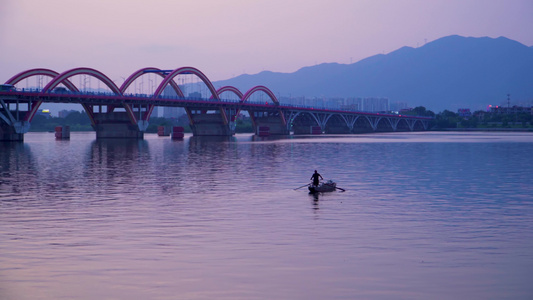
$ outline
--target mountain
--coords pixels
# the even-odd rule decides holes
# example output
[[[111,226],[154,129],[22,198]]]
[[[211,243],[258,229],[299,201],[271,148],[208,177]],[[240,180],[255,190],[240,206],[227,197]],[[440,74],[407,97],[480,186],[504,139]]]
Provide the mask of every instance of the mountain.
[[[441,38],[418,48],[404,47],[390,53],[372,56],[352,64],[327,63],[301,69],[293,73],[278,73],[266,71],[253,75],[243,75],[227,80],[215,82],[216,86],[232,85],[244,92],[255,85],[265,85],[277,95],[290,96],[323,97],[388,97],[391,103],[398,102],[405,102],[414,107],[421,105],[437,112],[445,109],[454,110],[461,108],[482,109],[490,104],[499,105],[506,102],[507,94],[511,94],[511,103],[520,101],[524,102],[533,100],[533,48],[504,37],[494,38],[484,37],[478,38],[453,35]]]

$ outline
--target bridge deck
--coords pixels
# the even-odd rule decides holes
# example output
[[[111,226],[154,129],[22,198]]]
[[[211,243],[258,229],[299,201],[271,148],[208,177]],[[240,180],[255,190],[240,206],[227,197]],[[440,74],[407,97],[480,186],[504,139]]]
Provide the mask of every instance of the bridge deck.
[[[125,104],[136,105],[152,105],[166,107],[188,107],[212,109],[227,108],[232,108],[249,111],[259,110],[264,111],[295,111],[321,113],[336,114],[346,114],[401,118],[423,120],[432,120],[431,117],[395,114],[383,112],[372,112],[345,110],[339,108],[317,107],[268,103],[260,102],[217,99],[208,99],[185,97],[170,97],[160,96],[154,99],[152,96],[143,94],[136,94],[116,95],[111,93],[73,92],[67,92],[53,93],[55,92],[42,93],[39,91],[29,90],[31,91],[22,91],[0,92],[0,98],[7,103],[24,102],[41,101],[45,103],[69,103],[99,105],[121,105]]]

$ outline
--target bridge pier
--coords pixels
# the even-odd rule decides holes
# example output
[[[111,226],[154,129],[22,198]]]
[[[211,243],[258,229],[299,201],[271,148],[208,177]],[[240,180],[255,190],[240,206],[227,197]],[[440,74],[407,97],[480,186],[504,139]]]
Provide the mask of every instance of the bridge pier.
[[[144,133],[138,129],[136,125],[124,124],[112,124],[109,123],[105,124],[98,124],[94,126],[96,133],[96,139],[115,138],[140,139],[144,139]]]
[[[28,132],[30,125],[28,121],[24,120],[24,116],[27,114],[31,107],[31,101],[21,101],[15,97],[0,97],[0,141],[24,141],[24,133]]]
[[[265,128],[265,127],[269,128],[268,135],[289,135],[290,133],[286,125],[282,123],[279,116],[269,116],[267,117],[255,117],[252,119],[254,124],[254,131],[256,135],[259,135],[260,128]]]
[[[233,136],[235,132],[235,123],[229,121],[227,115],[228,114],[224,109],[217,110],[213,110],[193,108],[186,108],[187,116],[188,114],[191,129],[194,136]]]
[[[6,124],[1,124],[0,127],[0,141],[11,142],[15,142],[24,141],[24,134],[22,133],[17,133],[14,127]]]
[[[140,139],[143,139],[144,135],[144,128],[142,128],[141,124],[132,124],[131,120],[126,112],[112,112],[108,113],[94,113],[94,117],[95,125],[92,126],[96,132],[96,139],[115,138]]]

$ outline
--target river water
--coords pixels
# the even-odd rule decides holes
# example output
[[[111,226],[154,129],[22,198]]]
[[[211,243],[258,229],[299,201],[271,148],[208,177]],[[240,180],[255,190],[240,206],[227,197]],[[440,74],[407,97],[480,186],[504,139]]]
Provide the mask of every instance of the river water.
[[[248,135],[225,138],[186,137],[182,142],[147,134],[144,140],[96,140],[94,133],[72,133],[70,141],[55,141],[52,133],[30,133],[25,135],[25,143],[0,143],[0,300],[51,299],[533,299],[533,133],[445,133],[423,132],[341,136],[295,137],[284,139],[255,139]],[[304,189],[314,169],[346,190],[313,196]]]

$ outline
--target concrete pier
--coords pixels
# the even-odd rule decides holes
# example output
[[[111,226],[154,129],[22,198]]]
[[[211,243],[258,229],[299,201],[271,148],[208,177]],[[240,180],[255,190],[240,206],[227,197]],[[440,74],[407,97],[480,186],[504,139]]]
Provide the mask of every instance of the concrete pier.
[[[70,126],[56,126],[55,131],[55,138],[58,140],[63,140],[70,139]]]
[[[234,135],[234,128],[231,128],[230,123],[226,122],[222,114],[218,113],[189,113],[190,126],[194,136],[230,136]]]
[[[262,129],[268,128],[268,135],[289,135],[290,133],[285,124],[284,124],[279,116],[269,116],[267,117],[254,117],[254,132],[259,136],[259,132],[263,132],[263,135],[265,130],[259,130]]]
[[[16,133],[14,128],[13,127],[6,124],[1,124],[0,127],[0,141],[8,142],[12,141],[15,142],[19,142],[24,141],[24,134],[22,133]]]
[[[144,135],[144,132],[140,130],[138,125],[132,123],[127,113],[123,112],[114,112],[110,113],[94,113],[95,123],[94,128],[96,132],[96,139],[107,138],[118,138],[139,139],[143,139]]]
[[[184,137],[184,127],[179,126],[175,126],[171,128],[173,129],[172,130],[171,139],[176,140],[182,140]]]

